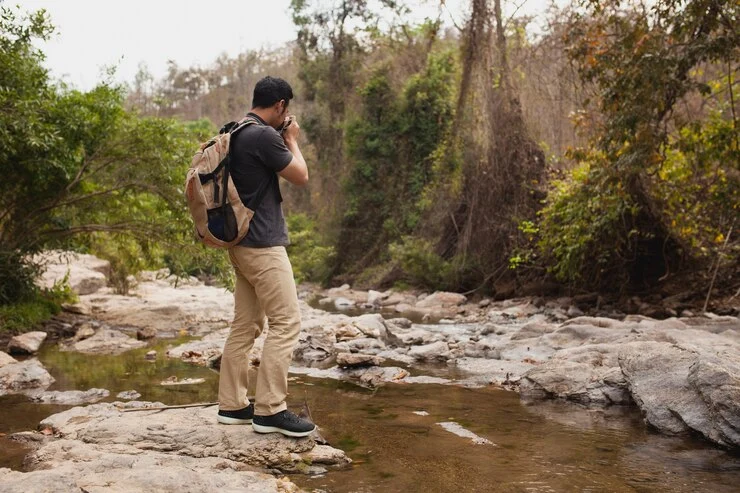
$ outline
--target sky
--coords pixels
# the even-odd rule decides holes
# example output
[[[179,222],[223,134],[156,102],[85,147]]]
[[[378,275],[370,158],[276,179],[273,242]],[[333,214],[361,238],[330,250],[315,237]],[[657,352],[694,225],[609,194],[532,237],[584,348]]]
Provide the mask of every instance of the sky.
[[[180,67],[208,66],[222,53],[233,56],[244,51],[276,47],[295,39],[296,33],[289,10],[290,0],[117,0],[0,0],[0,4],[7,6],[17,5],[27,11],[46,9],[58,31],[49,41],[37,44],[47,56],[45,64],[54,76],[79,89],[89,90],[106,77],[106,68],[115,67],[114,81],[131,83],[142,62],[157,79],[166,74],[168,60],[174,60]],[[409,0],[413,14],[409,17],[419,19],[437,16],[439,0]],[[463,22],[468,0],[446,0],[447,8],[443,17],[449,24],[451,16],[459,25]],[[527,0],[528,8],[536,8],[546,0]]]

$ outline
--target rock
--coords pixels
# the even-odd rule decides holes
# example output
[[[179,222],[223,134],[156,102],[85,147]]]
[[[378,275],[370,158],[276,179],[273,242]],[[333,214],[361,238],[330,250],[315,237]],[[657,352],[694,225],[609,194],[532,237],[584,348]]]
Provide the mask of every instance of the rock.
[[[336,356],[337,365],[345,368],[369,366],[379,366],[384,362],[384,358],[377,356],[358,353],[338,353]]]
[[[465,438],[469,438],[474,444],[479,445],[494,445],[491,441],[485,438],[479,436],[463,427],[459,424],[455,422],[441,422],[437,424],[444,428],[447,431],[461,437]]]
[[[355,306],[355,302],[343,297],[341,297],[334,300],[334,306],[338,309],[347,309]]]
[[[351,352],[368,353],[375,354],[386,348],[385,344],[381,341],[377,339],[371,338],[358,338],[345,342],[350,348]]]
[[[82,407],[77,407],[49,417],[40,423],[39,428],[51,430],[55,437],[80,441],[92,445],[101,452],[114,452],[123,448],[137,450],[139,455],[153,450],[183,457],[218,458],[237,461],[250,465],[278,469],[287,472],[298,470],[298,465],[304,461],[304,454],[314,449],[315,441],[310,437],[299,439],[285,437],[277,433],[259,434],[244,426],[220,426],[216,420],[216,407],[173,409],[157,411],[124,412],[112,404],[103,403]],[[350,462],[342,451],[336,451],[332,465],[344,465]]]
[[[208,366],[209,361],[221,355],[230,329],[227,328],[207,335],[202,340],[189,342],[167,350],[166,355],[170,358],[180,359],[184,361],[202,366]]]
[[[389,296],[384,293],[378,291],[370,290],[369,289],[368,294],[367,304],[375,306],[381,306],[381,302]]]
[[[484,308],[489,306],[492,302],[493,301],[489,298],[485,298],[481,300],[480,300],[477,305],[480,308]]]
[[[38,331],[33,331],[15,336],[11,339],[8,345],[8,352],[12,354],[32,354],[36,353],[47,336],[46,332]]]
[[[433,343],[420,346],[415,346],[410,349],[408,355],[418,360],[430,361],[433,360],[446,360],[449,356],[449,348],[447,343],[443,341],[438,341]]]
[[[568,308],[567,312],[566,312],[569,317],[579,317],[584,315],[584,312],[577,307],[573,305]]]
[[[618,367],[595,367],[589,364],[555,358],[529,370],[522,379],[520,385],[520,392],[523,399],[537,399],[552,397],[574,401],[583,404],[630,404],[630,397],[625,379]]]
[[[107,286],[107,276],[110,270],[110,263],[93,256],[68,252],[52,251],[35,256],[34,260],[44,265],[44,271],[37,282],[41,288],[51,289],[57,283],[67,280],[72,290],[81,296],[94,293]]]
[[[531,363],[518,361],[496,360],[485,358],[477,358],[465,357],[457,359],[457,368],[468,375],[461,383],[468,384],[486,385],[493,384],[504,386],[514,386],[518,385],[523,375],[535,366]]]
[[[416,303],[416,307],[423,308],[433,308],[457,306],[463,304],[467,299],[464,295],[457,293],[437,291],[421,300]]]
[[[78,341],[86,339],[95,335],[95,329],[89,324],[85,323],[78,327],[73,338],[73,341]]]
[[[334,303],[334,299],[330,297],[324,297],[326,298],[321,298],[318,302],[320,306],[325,306],[330,305]]]
[[[157,337],[157,330],[152,327],[146,327],[137,330],[136,335],[137,340],[148,340]]]
[[[61,305],[61,309],[69,313],[84,315],[92,315],[92,307],[89,303],[85,302],[79,302],[73,304],[69,303],[65,303]]]
[[[103,328],[99,328],[93,336],[80,341],[73,342],[69,344],[59,347],[63,351],[74,351],[89,354],[120,354],[127,351],[145,346],[146,342],[138,341],[119,331]]]
[[[2,351],[0,351],[0,368],[9,364],[16,363],[18,362],[13,357],[6,353]]]
[[[516,319],[529,317],[530,316],[541,312],[541,310],[531,303],[528,302],[523,304],[519,305],[512,306],[505,309],[501,312],[507,317]]]
[[[109,390],[93,388],[86,391],[72,390],[74,391],[46,391],[29,395],[32,401],[46,404],[69,405],[78,405],[98,402],[110,395]]]
[[[365,336],[386,340],[388,336],[386,326],[382,316],[379,314],[365,314],[352,319],[352,324],[360,330]]]
[[[345,283],[346,284],[341,285],[341,286],[329,289],[327,292],[330,296],[336,295],[350,290],[351,286],[350,285]]]
[[[198,384],[205,383],[205,378],[186,378],[181,380],[176,376],[171,376],[160,382],[160,385],[165,386],[170,386],[193,385]]]
[[[387,328],[389,324],[397,327],[403,329],[407,329],[412,327],[412,321],[406,318],[393,318],[385,320],[386,326]]]
[[[647,423],[664,433],[679,434],[694,430],[715,443],[725,446],[740,447],[740,414],[738,406],[740,391],[740,367],[737,362],[737,353],[730,354],[703,356],[665,342],[636,342],[625,345],[619,354],[619,362],[635,401],[641,409]]]
[[[513,341],[539,337],[547,333],[554,331],[555,329],[552,325],[541,322],[532,322],[523,326],[509,338]]]
[[[153,361],[157,359],[157,351],[155,350],[149,350],[145,355],[145,359],[151,361]]]
[[[119,399],[128,400],[133,400],[138,399],[142,395],[135,390],[128,390],[130,391],[124,391],[120,392],[115,396]]]
[[[334,334],[337,341],[344,341],[354,339],[362,336],[363,332],[353,325],[343,324],[336,328]]]
[[[0,396],[10,394],[24,393],[35,390],[44,390],[50,386],[55,380],[35,357],[21,362],[6,364],[0,368]]]
[[[241,462],[217,457],[191,457],[158,451],[145,452],[130,445],[105,446],[85,443],[74,440],[60,439],[45,443],[26,460],[35,469],[27,473],[0,468],[0,488],[4,491],[36,491],[59,492],[73,491],[123,493],[138,491],[238,491],[248,493],[294,493],[299,491],[298,487],[287,479],[278,479],[268,474],[251,470]]]
[[[408,303],[407,297],[400,293],[392,293],[385,299],[381,300],[380,305],[383,307],[395,306],[401,303]]]

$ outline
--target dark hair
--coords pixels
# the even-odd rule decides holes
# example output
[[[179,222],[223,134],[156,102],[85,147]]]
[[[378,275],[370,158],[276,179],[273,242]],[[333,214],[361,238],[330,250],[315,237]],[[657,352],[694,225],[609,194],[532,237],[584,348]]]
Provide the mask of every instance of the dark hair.
[[[280,78],[267,76],[257,82],[254,89],[252,107],[255,108],[266,108],[270,107],[280,100],[285,100],[286,107],[293,96],[293,92],[291,87],[288,82]]]

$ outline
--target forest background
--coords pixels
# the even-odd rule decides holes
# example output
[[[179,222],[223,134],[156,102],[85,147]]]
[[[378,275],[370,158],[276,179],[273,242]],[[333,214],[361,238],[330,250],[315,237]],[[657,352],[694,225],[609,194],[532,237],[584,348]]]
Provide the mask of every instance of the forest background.
[[[5,330],[14,330],[53,313],[70,294],[63,286],[40,292],[33,282],[41,267],[35,254],[49,248],[89,252],[111,261],[113,286],[126,293],[131,275],[140,270],[165,267],[180,275],[194,275],[230,286],[231,270],[224,252],[207,249],[195,242],[182,193],[185,173],[198,143],[213,135],[222,124],[246,114],[255,82],[267,74],[291,80],[297,97],[291,105],[302,125],[302,143],[312,177],[307,188],[282,187],[292,244],[289,249],[297,280],[332,285],[347,282],[362,288],[409,287],[496,296],[598,293],[622,301],[634,295],[694,299],[738,297],[740,174],[737,116],[740,5],[730,0],[660,0],[656,1],[580,0],[547,10],[546,25],[533,29],[531,17],[503,15],[501,0],[472,0],[465,23],[444,28],[442,1],[438,16],[414,25],[403,22],[408,6],[401,0],[292,0],[291,11],[299,34],[295,42],[272,50],[247,51],[232,58],[224,54],[206,66],[183,67],[171,63],[166,77],[157,80],[143,67],[129,85],[103,82],[85,92],[53,79],[43,65],[43,54],[34,43],[53,33],[53,21],[42,11],[28,13],[0,1],[0,169],[5,178],[0,184],[0,320]]]

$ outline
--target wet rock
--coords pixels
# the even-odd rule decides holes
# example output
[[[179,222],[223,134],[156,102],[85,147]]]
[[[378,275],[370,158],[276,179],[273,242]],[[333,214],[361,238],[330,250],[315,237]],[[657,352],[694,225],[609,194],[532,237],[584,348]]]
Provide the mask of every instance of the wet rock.
[[[50,386],[55,380],[35,357],[27,360],[19,362],[7,364],[0,368],[0,396],[10,394],[25,393],[29,391],[40,390],[44,390]]]
[[[69,405],[78,405],[98,402],[110,395],[109,390],[93,388],[86,391],[72,390],[74,391],[46,391],[29,395],[32,401],[46,404]]]
[[[331,305],[334,303],[334,299],[330,297],[326,297],[319,299],[319,301],[318,302],[320,306],[326,306]]]
[[[47,336],[47,332],[37,331],[33,331],[15,336],[11,339],[8,345],[8,352],[11,354],[32,354],[36,353]]]
[[[491,441],[485,438],[479,436],[463,427],[459,424],[455,422],[441,422],[437,424],[444,428],[447,431],[461,437],[470,439],[474,444],[479,445],[494,445]]]
[[[408,355],[418,360],[430,361],[437,360],[446,360],[449,356],[449,347],[447,343],[443,341],[438,341],[433,343],[420,346],[414,346],[409,350]]]
[[[119,331],[113,330],[106,328],[101,328],[96,331],[94,335],[85,339],[60,346],[60,350],[65,351],[74,351],[89,354],[120,354],[127,351],[145,346],[145,342],[137,340]]]
[[[460,305],[466,301],[466,297],[464,295],[457,293],[438,291],[424,298],[416,303],[416,307],[421,308],[427,308],[450,307]]]
[[[0,368],[9,364],[15,363],[18,361],[13,358],[13,357],[6,353],[2,351],[0,351]]]
[[[136,335],[137,340],[147,340],[151,339],[156,338],[158,333],[156,329],[152,327],[146,327],[137,330]]]
[[[72,290],[78,294],[83,295],[94,293],[107,286],[107,276],[110,270],[110,263],[93,256],[67,252],[49,251],[34,257],[34,259],[45,265],[45,270],[37,282],[41,288],[51,289],[56,283],[63,282],[66,278]]]
[[[619,353],[619,362],[635,401],[643,412],[647,423],[665,433],[672,434],[684,433],[693,430],[710,440],[721,445],[739,447],[740,443],[740,411],[737,398],[740,394],[740,367],[737,362],[737,353],[703,356],[668,343],[660,342],[637,342],[626,345]]]
[[[326,378],[336,380],[345,381],[372,388],[391,382],[396,383],[403,381],[410,374],[407,370],[397,367],[385,367],[375,366],[373,367],[366,367],[342,369],[338,367],[324,369],[301,367],[291,367],[291,373],[303,374],[315,378]]]
[[[338,353],[336,356],[336,362],[340,367],[347,368],[354,367],[377,366],[381,365],[384,361],[384,358],[378,356],[358,353],[348,353]]]
[[[119,399],[128,400],[133,400],[138,399],[142,395],[135,390],[128,390],[130,391],[124,391],[120,392],[115,396]]]
[[[277,469],[285,471],[295,471],[297,464],[303,461],[305,453],[310,452],[316,444],[311,437],[297,439],[284,437],[278,433],[258,434],[252,431],[250,427],[220,426],[216,420],[216,407],[173,409],[162,411],[148,411],[124,412],[112,404],[103,403],[74,408],[51,416],[40,423],[39,428],[50,430],[56,438],[71,439],[93,445],[102,452],[117,451],[121,447],[131,447],[146,455],[153,450],[185,457],[229,459],[251,465]],[[337,451],[333,465],[342,465],[350,463],[343,452]]]
[[[143,451],[131,445],[104,446],[85,443],[75,440],[61,439],[46,442],[26,459],[33,470],[29,472],[21,472],[8,469],[0,469],[0,482],[2,491],[44,491],[53,492],[74,491],[124,493],[135,491],[237,491],[249,493],[283,493],[298,492],[299,488],[287,479],[278,479],[266,473],[252,470],[242,462],[218,457],[191,457],[158,451]]]

